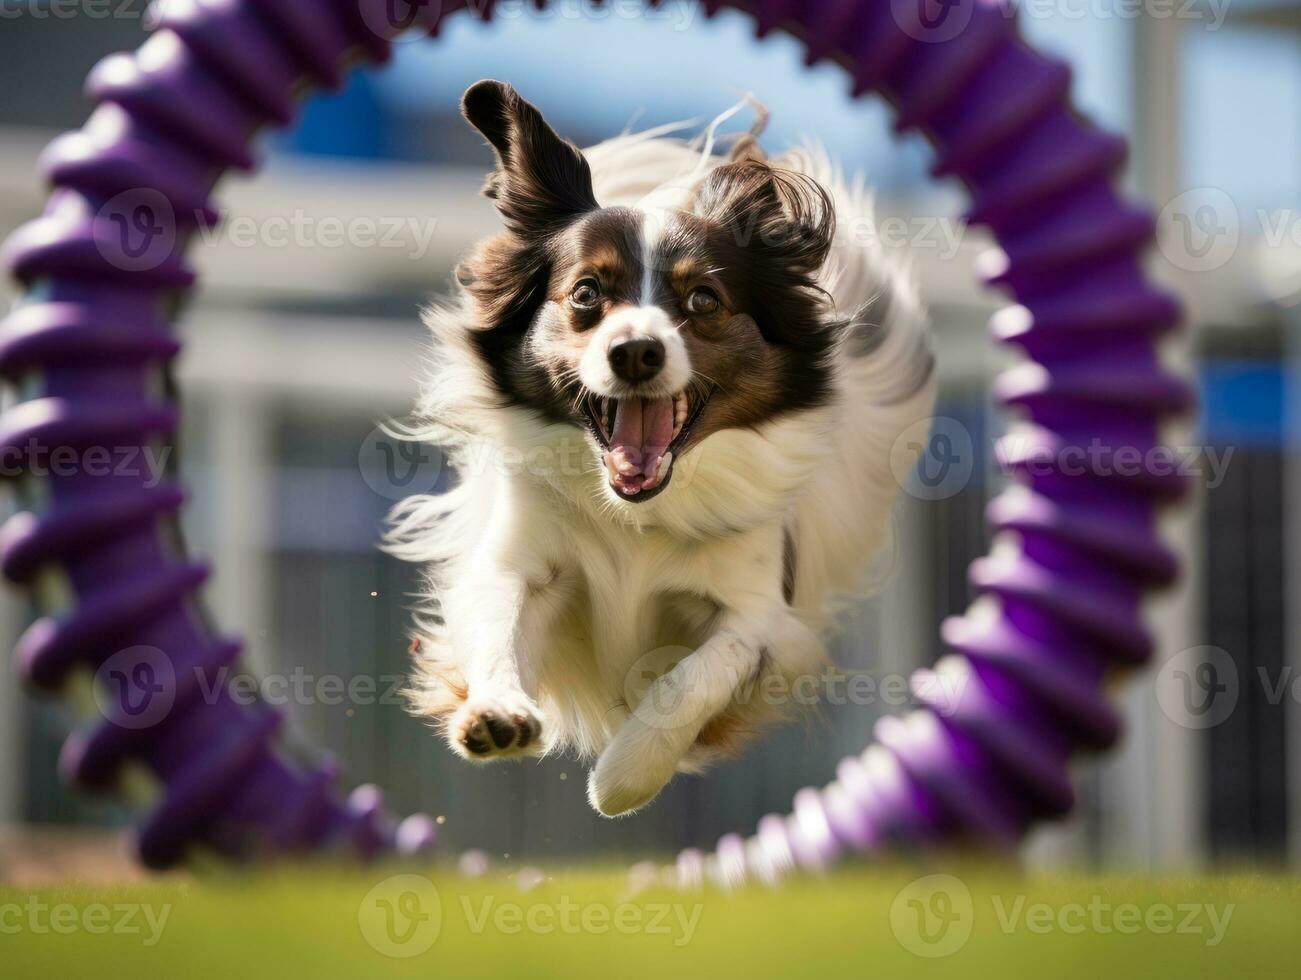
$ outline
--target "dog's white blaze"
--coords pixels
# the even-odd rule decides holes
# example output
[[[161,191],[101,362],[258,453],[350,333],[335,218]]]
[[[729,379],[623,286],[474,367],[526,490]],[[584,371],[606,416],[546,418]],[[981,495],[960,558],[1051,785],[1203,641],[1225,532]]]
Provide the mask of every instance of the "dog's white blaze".
[[[658,259],[665,226],[668,216],[667,212],[658,208],[644,209],[641,229],[642,247],[642,270],[641,303],[644,306],[654,305]]]
[[[692,376],[692,366],[685,342],[668,313],[657,305],[650,304],[614,310],[594,332],[580,360],[579,377],[584,386],[597,395],[608,396],[616,394],[625,386],[614,374],[609,361],[609,349],[617,342],[629,339],[650,338],[659,340],[666,350],[664,367],[654,382],[649,393],[657,397],[670,397],[685,389]]]

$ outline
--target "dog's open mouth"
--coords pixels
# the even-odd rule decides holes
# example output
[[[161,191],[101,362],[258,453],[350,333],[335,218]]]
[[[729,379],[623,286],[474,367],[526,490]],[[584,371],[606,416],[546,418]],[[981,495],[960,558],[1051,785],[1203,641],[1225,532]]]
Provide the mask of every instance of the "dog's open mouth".
[[[667,487],[671,479],[675,460],[713,393],[712,388],[703,393],[687,391],[672,397],[654,398],[629,397],[617,398],[588,395],[584,403],[590,426],[601,448],[611,487],[624,499],[639,502],[649,500]]]

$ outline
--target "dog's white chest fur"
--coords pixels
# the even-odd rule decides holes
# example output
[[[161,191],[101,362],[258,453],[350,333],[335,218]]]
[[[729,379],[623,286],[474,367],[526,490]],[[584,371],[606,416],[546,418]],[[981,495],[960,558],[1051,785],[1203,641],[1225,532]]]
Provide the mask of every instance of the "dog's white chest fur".
[[[518,638],[530,654],[522,659],[521,680],[569,746],[588,756],[601,752],[640,702],[650,681],[697,648],[716,630],[723,609],[762,605],[781,618],[799,619],[782,595],[791,488],[805,482],[822,454],[796,455],[781,447],[784,441],[818,444],[810,418],[774,423],[761,433],[718,433],[677,474],[674,487],[651,507],[615,513],[601,495],[602,478],[588,448],[571,428],[540,425],[523,413],[506,412],[496,455],[520,463],[471,470],[458,492],[487,515],[464,528],[467,537],[478,536],[460,554],[482,554],[486,541],[500,552],[490,567],[506,561],[525,580],[529,613]],[[454,570],[466,559],[448,554],[447,595],[470,624],[482,620],[470,612],[479,602],[490,608],[493,600],[456,587]],[[760,652],[794,668],[814,666],[819,652],[810,632],[798,649]],[[462,572],[495,595],[510,587]],[[455,539],[454,523],[443,527],[442,541]],[[474,646],[472,625],[461,642]],[[481,447],[485,459],[494,459],[492,447]],[[707,745],[693,755],[708,757]]]

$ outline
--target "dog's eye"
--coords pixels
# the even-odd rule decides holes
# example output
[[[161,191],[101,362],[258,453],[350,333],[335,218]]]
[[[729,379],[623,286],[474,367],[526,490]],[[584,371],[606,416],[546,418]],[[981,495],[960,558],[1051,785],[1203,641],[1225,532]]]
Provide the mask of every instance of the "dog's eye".
[[[710,289],[703,287],[694,290],[687,298],[686,307],[687,311],[694,315],[707,316],[716,313],[721,305],[719,297]]]
[[[575,286],[570,295],[571,302],[578,308],[589,309],[593,307],[599,302],[601,295],[599,283],[595,279],[587,278],[582,280]]]

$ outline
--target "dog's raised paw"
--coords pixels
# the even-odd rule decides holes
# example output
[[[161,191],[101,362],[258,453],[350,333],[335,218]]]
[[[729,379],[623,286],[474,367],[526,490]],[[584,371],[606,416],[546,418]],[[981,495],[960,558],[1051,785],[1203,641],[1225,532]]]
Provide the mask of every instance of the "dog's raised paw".
[[[534,706],[523,701],[513,702],[486,701],[467,704],[458,711],[449,727],[450,740],[454,749],[467,758],[474,760],[486,760],[534,754],[541,751],[543,726],[540,714]]]
[[[610,818],[630,815],[650,802],[658,793],[658,787],[647,788],[634,782],[617,782],[594,770],[589,776],[588,789],[588,796],[591,806],[602,815]]]
[[[655,798],[673,776],[676,757],[663,751],[656,737],[658,733],[641,725],[634,719],[622,728],[613,741],[602,753],[589,775],[588,798],[593,808],[606,817],[624,816],[642,808]]]

